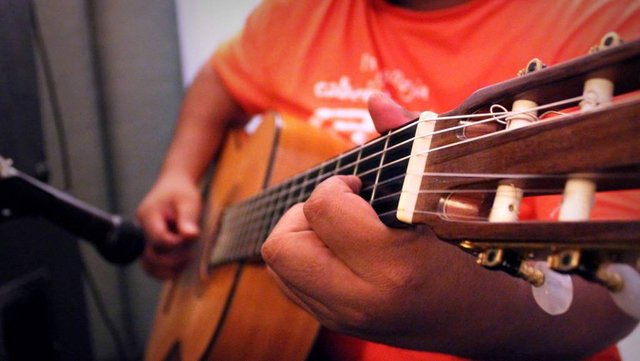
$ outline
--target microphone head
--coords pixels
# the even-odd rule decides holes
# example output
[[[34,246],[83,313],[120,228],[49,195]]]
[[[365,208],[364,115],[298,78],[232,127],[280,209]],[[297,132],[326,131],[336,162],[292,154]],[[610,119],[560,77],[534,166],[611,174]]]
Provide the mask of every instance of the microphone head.
[[[138,225],[131,221],[119,218],[115,221],[119,224],[110,232],[106,235],[104,242],[96,242],[94,244],[99,253],[109,262],[121,265],[126,265],[134,261],[141,255],[144,250],[146,242],[145,236],[143,231]]]

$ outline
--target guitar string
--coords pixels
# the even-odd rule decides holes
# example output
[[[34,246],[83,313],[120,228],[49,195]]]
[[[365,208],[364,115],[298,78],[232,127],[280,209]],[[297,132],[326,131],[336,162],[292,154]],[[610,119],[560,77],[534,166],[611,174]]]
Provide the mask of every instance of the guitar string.
[[[435,172],[409,173],[405,172],[381,182],[377,185],[382,185],[396,181],[408,175],[415,176],[424,176],[446,178],[444,177],[455,178],[474,178],[497,179],[522,180],[533,179],[537,180],[544,179],[551,180],[555,179],[564,180],[568,179],[570,175],[564,174],[533,174],[493,173],[457,173]],[[640,173],[636,172],[621,172],[614,174],[592,172],[590,173],[581,175],[581,178],[592,180],[603,180],[607,179],[622,180],[628,179],[629,180],[640,178]],[[365,191],[373,186],[368,186],[360,191]]]
[[[474,117],[491,117],[484,120],[452,127],[408,139],[393,146],[371,154],[354,162],[341,166],[331,173],[321,174],[305,183],[299,185],[305,187],[310,183],[316,183],[338,173],[342,170],[357,166],[382,154],[418,139],[430,137],[434,135],[442,134],[453,131],[494,121],[505,124],[504,119],[517,115],[530,115],[531,112],[569,104],[590,99],[589,94],[567,99],[516,112],[498,112],[442,117],[424,120],[419,120],[380,137],[375,141],[381,141],[421,122],[428,122],[446,120],[462,120]],[[420,153],[408,155],[393,162],[386,163],[382,166],[370,169],[362,173],[355,174],[360,178],[369,174],[394,165],[415,156],[428,154],[432,152],[483,139],[485,137],[489,137],[509,130],[504,129],[476,137],[449,144],[436,148],[429,149]],[[567,113],[551,110],[539,115],[540,119],[549,114],[557,114],[552,120],[557,121],[569,116],[580,113]],[[349,152],[343,154],[338,159],[344,158],[349,154],[361,151],[366,146],[370,146],[376,142],[371,142],[356,148]],[[325,164],[329,163],[333,160],[324,161],[319,168],[323,168]],[[492,107],[497,105],[503,108],[500,104],[494,104]],[[316,170],[309,170],[306,172],[313,172]]]
[[[265,197],[258,198],[258,205],[255,201],[243,203],[248,204],[254,210],[257,206],[259,215],[272,212],[274,213],[273,220],[269,222],[270,229],[277,217],[277,212],[281,210],[283,212],[291,205],[289,200],[294,192],[301,191],[301,197],[304,192],[302,190],[312,184],[316,185],[321,180],[330,176],[331,174],[320,174],[311,179],[307,179],[308,174],[302,173],[307,180],[299,184],[295,184],[288,189],[283,188],[276,192],[278,185]],[[467,119],[471,117],[492,117],[482,121],[469,124],[465,124],[439,131],[432,132],[431,135],[448,132],[453,131],[475,125],[482,122],[490,122],[525,112],[504,112],[498,113],[493,112],[489,113],[455,116],[450,116],[427,120],[424,121],[435,121],[453,119]],[[336,174],[341,171],[350,167],[355,167],[367,160],[383,153],[379,152],[360,159],[355,162],[349,163],[334,170],[332,174]],[[566,100],[537,107],[536,109],[546,109],[555,106],[578,102],[582,97],[577,97]],[[389,137],[405,129],[415,126],[416,121],[384,136],[380,137],[377,141],[385,140]],[[283,207],[272,203],[274,198],[280,202],[283,193],[287,198]],[[353,153],[357,151],[361,152],[364,146],[370,146],[373,142],[350,151]],[[419,137],[415,137],[393,146],[398,147]],[[356,175],[361,177],[375,170],[369,170]],[[399,160],[384,165],[381,167],[388,167],[403,160]],[[271,206],[267,208],[262,208],[260,203],[267,203]],[[264,228],[265,222],[260,222],[260,228]],[[530,109],[526,111],[528,114],[535,109]],[[347,156],[346,154],[337,159],[339,160]],[[327,162],[322,163],[321,168],[324,167]],[[423,138],[430,135],[421,135]],[[434,151],[443,147],[430,150]],[[391,147],[383,151],[389,151]],[[246,221],[241,224],[246,225]]]
[[[346,169],[357,166],[382,154],[418,139],[429,137],[436,135],[454,131],[468,127],[491,122],[512,116],[527,113],[534,111],[577,102],[583,99],[583,95],[565,100],[547,104],[534,108],[516,112],[485,113],[468,115],[450,116],[424,120],[418,120],[380,137],[371,142],[355,148],[341,155],[338,159],[343,159],[350,155],[362,151],[365,147],[369,147],[372,145],[411,127],[415,126],[420,122],[430,122],[446,120],[461,120],[471,118],[489,118],[469,124],[463,124],[411,138],[396,144],[389,148],[369,155],[335,169],[331,173],[319,174],[310,179],[305,180],[302,184],[297,184],[287,191],[294,192],[319,183],[321,181]],[[407,156],[375,168],[370,169],[365,172],[354,174],[359,177],[362,177],[408,159],[413,156],[427,154],[432,151],[435,151],[468,142],[476,141],[486,136],[490,136],[505,131],[503,130],[482,136],[473,138],[432,149],[416,154]],[[317,168],[308,170],[292,178],[298,178],[318,171],[334,159],[331,159],[320,164]],[[260,198],[263,194],[275,191],[279,187],[286,183],[282,183],[264,191],[262,195],[257,195],[247,200]],[[559,121],[560,117],[554,119]]]
[[[517,112],[508,112],[490,113],[482,114],[482,116],[490,115],[491,118],[468,124],[463,124],[412,138],[398,144],[402,145],[406,143],[412,142],[417,139],[421,139],[431,137],[434,135],[443,134],[448,132],[495,121],[501,122],[501,120],[516,115],[527,114],[538,110],[542,110],[558,106],[577,102],[584,98],[580,96],[556,102]],[[497,131],[480,136],[468,139],[438,147],[414,154],[409,155],[386,164],[380,167],[372,169],[357,175],[360,177],[387,167],[391,166],[415,156],[427,155],[432,152],[467,143],[477,141],[484,138],[508,131],[507,129]],[[448,117],[436,118],[436,120],[462,119],[456,115],[455,117]],[[560,120],[570,115],[565,114],[557,116],[554,120]],[[384,150],[369,156],[373,157],[389,150]],[[500,114],[500,116],[495,115]]]
[[[346,165],[340,165],[340,161],[348,155],[358,152],[362,152],[365,146],[370,146],[376,142],[386,140],[387,137],[392,136],[415,125],[422,121],[418,120],[405,126],[378,138],[378,139],[369,143],[354,149],[349,152],[344,154],[337,158],[337,168],[330,173],[336,174],[340,171],[351,167],[355,167],[363,162],[391,149],[412,141],[420,137],[415,137],[393,146],[380,152],[372,154],[364,158],[360,158],[355,162],[350,163]],[[541,106],[533,109],[529,109],[519,112],[508,112],[476,114],[469,115],[451,116],[425,120],[426,121],[437,121],[451,119],[460,119],[462,120],[477,117],[482,117],[491,116],[492,118],[481,121],[483,122],[497,121],[502,123],[501,119],[518,114],[529,113],[535,110],[548,108],[554,106],[576,102],[585,97],[577,97],[571,99]],[[288,189],[290,190],[281,189],[277,192],[262,198],[263,202],[271,201],[275,196],[278,200],[283,192],[288,196],[285,202],[285,209],[281,209],[282,213],[290,206],[291,190],[300,190],[309,186],[309,184],[317,185],[320,181],[329,176],[328,174],[320,174],[325,165],[333,160],[323,162],[317,171],[318,175],[313,176],[317,178],[308,179],[308,174],[316,171],[314,170],[307,171],[296,178],[304,177],[302,184],[295,184],[293,188]],[[481,124],[480,121],[451,128],[448,128],[441,132],[453,131],[476,125]],[[415,213],[442,215],[439,212],[420,210],[415,210]],[[547,113],[554,113],[564,117],[567,114],[552,110],[542,114],[540,118],[544,117]],[[462,176],[467,177],[472,176],[469,174],[436,174],[440,176]],[[258,247],[254,249],[253,254],[259,254],[259,247],[263,240],[258,239]],[[380,217],[396,213],[398,209],[380,214]],[[417,193],[435,193],[439,191],[424,190]],[[532,175],[511,175],[509,177],[529,177]],[[469,192],[469,190],[456,190],[452,193],[458,193]],[[472,175],[474,176],[487,178],[487,174]],[[525,191],[530,193],[539,191],[532,189],[526,189]],[[277,211],[279,207],[268,207],[268,209]],[[439,132],[433,132],[432,134],[423,135],[422,137],[430,136]],[[447,146],[459,145],[460,141],[449,145]],[[497,177],[503,178],[506,175],[496,174]],[[546,176],[535,175],[532,177],[541,178]],[[483,219],[485,218],[467,217],[469,219]],[[434,148],[427,151],[426,153],[439,149]],[[251,208],[256,208],[256,204],[251,204]],[[273,187],[272,191],[276,189],[282,185]],[[300,196],[307,197],[302,191]],[[264,215],[264,209],[258,214]],[[638,174],[632,174],[632,176],[637,178]],[[423,175],[429,175],[429,172],[424,172]],[[364,173],[356,174],[361,177]],[[386,164],[382,167],[390,166],[390,164]],[[449,190],[444,192],[449,193],[453,192]],[[471,141],[479,139],[474,137]],[[540,191],[548,192],[550,189]],[[471,190],[471,192],[477,192],[477,190]],[[366,172],[371,172],[375,170],[370,170]],[[457,218],[462,218],[462,216],[457,216]],[[554,118],[558,120],[561,118]],[[491,192],[495,192],[493,189]]]
[[[454,178],[497,179],[528,180],[538,180],[542,179],[547,180],[565,180],[570,176],[562,174],[548,174],[544,175],[528,174],[506,174],[495,173],[491,174],[485,173],[453,173],[431,172],[422,172],[424,173],[414,175],[444,178]],[[495,193],[496,189],[485,189],[470,188],[466,189],[420,190],[416,192],[403,191],[392,193],[376,198],[376,202],[398,196],[403,193],[408,194],[444,194],[477,193]],[[615,179],[613,180],[636,179],[640,178],[640,173],[634,172],[613,174],[593,173],[583,177],[594,180]],[[522,188],[522,191],[527,194],[558,193],[563,189],[555,188]],[[398,179],[407,175],[406,173],[393,177]],[[272,199],[265,198],[261,200],[266,203]],[[287,202],[284,208],[288,208],[292,205]],[[257,202],[254,206],[261,206]],[[254,220],[248,216],[247,220]],[[381,182],[383,183],[391,181],[391,180]],[[264,212],[259,213],[261,216]]]
[[[547,108],[578,102],[585,97],[576,97],[567,100],[556,102],[519,112],[496,112],[477,114],[454,116],[450,116],[414,122],[378,138],[377,140],[356,148],[349,152],[344,154],[337,158],[337,168],[329,174],[319,174],[308,180],[308,174],[316,171],[311,170],[298,176],[298,178],[304,176],[304,181],[300,184],[294,184],[288,190],[284,188],[276,192],[273,191],[283,185],[276,186],[272,189],[272,194],[265,197],[258,198],[261,203],[270,203],[275,197],[280,204],[282,192],[288,197],[284,203],[284,208],[281,210],[283,214],[287,208],[291,206],[290,201],[291,196],[300,189],[302,197],[304,187],[305,189],[311,184],[317,185],[322,180],[334,174],[338,174],[342,170],[352,167],[356,167],[364,162],[392,149],[396,148],[421,137],[426,137],[438,134],[457,130],[487,122],[497,121],[502,123],[501,119],[511,116],[524,113],[529,113],[535,110],[547,109]],[[356,161],[344,165],[340,165],[339,161],[351,154],[362,151],[365,147],[387,139],[387,138],[416,125],[417,123],[425,121],[435,121],[456,119],[466,119],[473,118],[486,117],[488,116],[492,117],[484,120],[468,124],[464,124],[438,131],[435,131],[430,134],[412,138],[376,153],[370,155],[364,158],[360,158]],[[357,175],[361,177],[367,174],[392,165],[415,155],[411,155],[399,160],[385,164],[375,169],[368,170]],[[432,149],[422,153],[426,154],[430,152],[442,149],[470,141],[475,141],[485,136],[482,136]],[[275,213],[281,209],[277,204],[266,209]],[[323,162],[317,171],[320,173],[322,168],[333,160]],[[254,202],[251,206],[253,211],[256,207],[261,205]],[[529,192],[542,192],[542,190],[526,190]],[[258,212],[258,215],[265,215],[263,208],[262,212]],[[272,228],[274,222],[267,222],[271,226],[267,228]],[[478,176],[487,178],[487,174],[482,174]],[[259,230],[264,227],[263,221],[260,225]],[[499,132],[499,131],[485,135],[489,136]],[[563,112],[558,114],[564,116]],[[387,195],[384,197],[391,197],[391,195]],[[554,112],[559,113],[554,111],[550,111],[546,113]],[[398,210],[394,210],[393,214]],[[446,192],[451,194],[451,191]],[[429,173],[423,173],[426,175]],[[455,173],[453,176],[457,176]],[[547,193],[549,190],[545,190]],[[254,221],[252,225],[256,223]],[[259,244],[263,242],[261,240]],[[400,193],[399,191],[396,195]]]

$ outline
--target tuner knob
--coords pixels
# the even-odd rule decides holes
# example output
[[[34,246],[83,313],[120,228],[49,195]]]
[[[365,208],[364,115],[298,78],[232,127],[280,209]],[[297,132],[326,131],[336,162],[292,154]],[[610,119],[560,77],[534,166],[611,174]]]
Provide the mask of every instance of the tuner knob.
[[[594,53],[598,51],[622,44],[624,42],[616,32],[607,32],[602,38],[599,44],[593,46],[589,49],[589,53]]]
[[[638,320],[640,320],[640,274],[631,266],[624,264],[611,264],[606,267],[606,271],[612,274],[619,275],[622,280],[622,287],[618,290],[610,292],[616,305],[624,312]]]
[[[566,273],[571,272],[577,269],[580,265],[581,256],[581,252],[577,250],[564,250],[548,256],[548,264],[551,269],[561,272]]]
[[[543,69],[547,67],[541,60],[537,58],[534,58],[528,62],[525,68],[518,71],[517,75],[519,76],[523,76],[530,73]]]
[[[544,282],[539,286],[532,285],[532,291],[534,299],[540,308],[551,315],[559,315],[568,311],[573,299],[573,285],[571,277],[567,275],[560,274],[551,270],[546,262],[539,261],[535,263],[534,268],[541,272],[544,276]]]

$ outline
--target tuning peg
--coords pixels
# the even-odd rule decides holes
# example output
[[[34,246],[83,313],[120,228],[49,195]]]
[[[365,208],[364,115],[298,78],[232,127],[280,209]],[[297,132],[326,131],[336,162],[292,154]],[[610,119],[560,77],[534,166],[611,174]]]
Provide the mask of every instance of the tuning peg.
[[[540,272],[544,275],[544,281],[540,286],[532,285],[532,291],[534,299],[540,308],[551,315],[559,315],[565,313],[571,305],[573,298],[573,284],[570,276],[558,273],[551,270],[546,262],[540,261],[534,264],[533,268]]]
[[[615,289],[611,291],[611,295],[616,305],[627,314],[640,321],[640,274],[631,266],[624,264],[610,264],[603,267],[604,276],[599,274],[602,272],[598,272],[599,278],[601,277],[619,279],[619,286]]]
[[[599,44],[593,45],[589,50],[589,54],[593,53],[615,46],[619,45],[623,43],[623,41],[620,37],[616,32],[607,32],[602,38]]]
[[[529,61],[525,68],[522,69],[518,71],[517,76],[521,76],[543,69],[547,67],[541,60],[537,58],[533,58],[533,59]]]

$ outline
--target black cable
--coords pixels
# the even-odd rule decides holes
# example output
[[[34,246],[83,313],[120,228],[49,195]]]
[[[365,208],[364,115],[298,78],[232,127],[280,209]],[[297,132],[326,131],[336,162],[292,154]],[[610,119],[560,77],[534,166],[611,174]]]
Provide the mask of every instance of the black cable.
[[[66,133],[59,104],[59,100],[52,72],[47,50],[43,40],[41,30],[38,23],[36,10],[33,1],[28,2],[33,39],[37,55],[39,55],[43,75],[45,79],[44,84],[47,90],[49,97],[48,97],[57,138],[59,142],[63,181],[63,188],[69,191],[72,187],[72,182],[70,164],[70,158]]]

